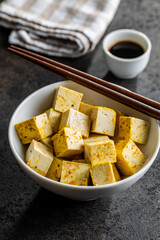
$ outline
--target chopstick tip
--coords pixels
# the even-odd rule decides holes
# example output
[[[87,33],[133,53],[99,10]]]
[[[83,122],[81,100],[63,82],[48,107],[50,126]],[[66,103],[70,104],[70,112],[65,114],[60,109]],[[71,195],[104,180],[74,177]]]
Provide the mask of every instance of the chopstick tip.
[[[8,50],[11,50],[16,49],[16,46],[15,46],[11,44],[8,48]]]

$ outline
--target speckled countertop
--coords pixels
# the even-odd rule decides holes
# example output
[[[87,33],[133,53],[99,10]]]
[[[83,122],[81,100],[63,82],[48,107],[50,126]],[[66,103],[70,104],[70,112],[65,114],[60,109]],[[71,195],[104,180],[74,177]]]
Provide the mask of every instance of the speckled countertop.
[[[27,176],[19,166],[13,156],[9,147],[7,135],[9,120],[17,105],[28,95],[39,88],[53,82],[63,80],[63,78],[39,67],[7,51],[7,40],[10,31],[0,27],[0,125],[0,240],[7,240],[13,239],[24,240],[50,240],[54,239],[59,240],[129,240],[137,240],[160,239],[160,154],[150,169],[143,178],[126,191],[109,199],[107,198],[89,202],[79,202],[67,199],[56,195],[42,188]],[[150,61],[145,71],[133,80],[124,80],[116,79],[111,73],[107,73],[103,58],[101,42],[95,51],[79,59],[55,59],[86,72],[129,88],[134,91],[160,102],[160,26],[159,22],[160,18],[160,1],[142,0],[122,0],[118,11],[114,19],[107,32],[121,28],[131,28],[139,30],[147,34],[151,40],[153,47]]]

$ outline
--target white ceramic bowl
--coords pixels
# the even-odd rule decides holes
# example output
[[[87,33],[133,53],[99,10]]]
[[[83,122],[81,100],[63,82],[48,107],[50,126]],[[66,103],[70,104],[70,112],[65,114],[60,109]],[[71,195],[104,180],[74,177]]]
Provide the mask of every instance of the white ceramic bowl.
[[[104,38],[103,43],[103,48],[105,60],[110,71],[116,76],[123,79],[130,79],[135,77],[144,70],[148,63],[150,57],[151,49],[151,43],[148,37],[144,34],[138,31],[131,29],[120,29],[114,31],[110,33]],[[144,53],[141,56],[134,58],[129,59],[123,58],[118,57],[112,54],[109,50],[113,45],[122,41],[131,41],[137,43],[144,49]]]
[[[160,140],[160,136],[158,124],[156,120],[139,112],[102,95],[80,85],[71,81],[63,81],[46,86],[28,96],[17,108],[14,113],[10,121],[9,128],[9,141],[11,149],[17,161],[26,173],[40,185],[45,188],[57,194],[73,199],[86,201],[112,195],[112,194],[121,192],[129,187],[142,177],[151,166],[155,159],[157,155],[159,148]],[[37,115],[43,112],[52,106],[54,91],[56,87],[61,86],[59,85],[84,93],[84,97],[83,100],[95,105],[106,106],[123,112],[132,116],[142,118],[151,121],[151,126],[148,143],[140,148],[147,157],[147,160],[145,164],[142,169],[132,176],[128,177],[128,178],[118,182],[106,185],[100,186],[76,186],[65,184],[51,180],[47,178],[40,175],[34,171],[25,164],[25,154],[26,146],[22,145],[16,133],[14,125],[19,122],[30,118],[34,115]]]

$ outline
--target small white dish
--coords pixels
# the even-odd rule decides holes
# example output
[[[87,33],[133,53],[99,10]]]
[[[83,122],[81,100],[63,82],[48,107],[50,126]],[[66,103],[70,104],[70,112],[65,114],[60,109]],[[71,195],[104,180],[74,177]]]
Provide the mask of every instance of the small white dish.
[[[147,36],[141,32],[131,29],[120,29],[114,31],[110,33],[104,38],[103,43],[103,48],[105,59],[106,62],[109,70],[116,76],[123,79],[130,79],[135,77],[144,70],[148,63],[150,58],[151,48],[151,42]],[[132,58],[124,58],[118,57],[114,55],[109,51],[112,46],[121,41],[130,41],[134,42],[138,44],[143,48],[144,52],[143,54],[138,57]]]
[[[62,82],[54,83],[42,88],[28,96],[17,108],[14,113],[10,121],[8,134],[10,146],[13,153],[17,161],[24,171],[35,181],[40,185],[45,188],[55,193],[72,199],[84,201],[97,199],[103,197],[110,196],[115,193],[119,193],[124,190],[125,190],[141,178],[147,171],[151,166],[155,159],[158,153],[160,142],[160,134],[158,124],[156,120],[146,115],[124,105],[109,98],[80,85],[71,81],[64,81]],[[119,110],[125,113],[134,117],[138,117],[147,120],[151,122],[151,127],[149,137],[147,144],[140,148],[147,157],[146,162],[142,169],[135,174],[125,179],[118,182],[106,185],[98,186],[77,186],[65,184],[58,182],[52,180],[42,176],[34,171],[25,164],[25,156],[26,146],[22,145],[19,139],[14,126],[17,123],[23,121],[41,113],[52,106],[53,101],[54,91],[58,86],[64,86],[71,89],[81,92],[84,94],[83,100],[94,105],[105,106],[112,108],[115,110]]]

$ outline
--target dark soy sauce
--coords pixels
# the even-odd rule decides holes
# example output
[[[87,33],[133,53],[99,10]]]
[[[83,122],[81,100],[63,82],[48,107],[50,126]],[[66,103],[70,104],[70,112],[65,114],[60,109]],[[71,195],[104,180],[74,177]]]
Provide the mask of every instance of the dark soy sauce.
[[[118,57],[123,58],[129,59],[134,58],[141,56],[144,52],[144,49],[138,44],[134,42],[130,41],[121,41],[119,42],[118,42],[112,46],[109,50],[112,54]]]

